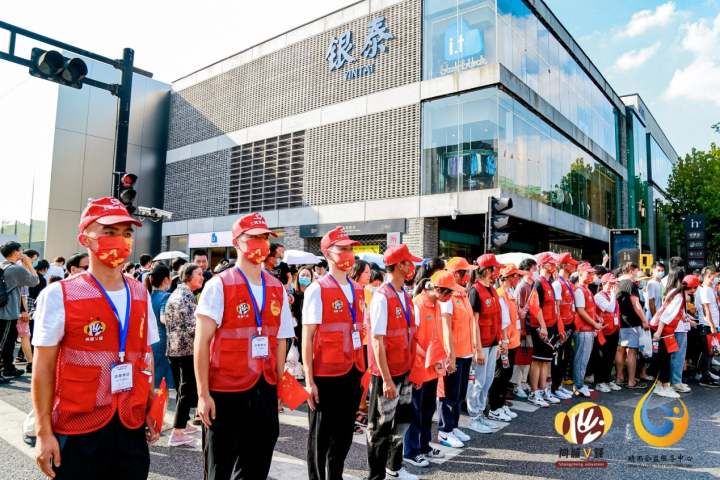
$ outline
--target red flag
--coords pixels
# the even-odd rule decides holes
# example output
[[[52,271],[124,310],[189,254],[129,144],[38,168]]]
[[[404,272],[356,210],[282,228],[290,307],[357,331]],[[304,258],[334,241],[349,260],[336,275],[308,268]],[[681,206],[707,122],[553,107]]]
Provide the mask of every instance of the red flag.
[[[163,423],[167,405],[168,391],[165,378],[163,377],[159,388],[155,390],[155,395],[151,402],[149,413],[153,423],[153,429],[158,432],[162,431]]]
[[[289,372],[285,371],[278,385],[278,396],[282,403],[292,410],[296,409],[309,398],[309,394],[301,384]]]

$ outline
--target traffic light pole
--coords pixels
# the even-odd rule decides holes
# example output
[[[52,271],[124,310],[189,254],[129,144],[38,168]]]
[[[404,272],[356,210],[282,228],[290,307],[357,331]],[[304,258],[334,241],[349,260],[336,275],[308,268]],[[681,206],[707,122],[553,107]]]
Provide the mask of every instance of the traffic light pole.
[[[114,172],[125,172],[127,160],[127,147],[129,131],[130,105],[131,100],[133,71],[134,51],[129,48],[125,48],[123,52],[122,71],[121,83],[118,89],[118,107],[116,127],[116,146],[114,164]],[[120,179],[121,173],[113,175],[113,195],[117,197],[119,193]]]

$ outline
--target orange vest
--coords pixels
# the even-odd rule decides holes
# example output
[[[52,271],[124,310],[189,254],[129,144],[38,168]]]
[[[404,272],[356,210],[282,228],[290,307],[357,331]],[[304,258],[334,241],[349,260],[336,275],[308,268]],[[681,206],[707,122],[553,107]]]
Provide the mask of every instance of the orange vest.
[[[130,292],[130,299],[125,361],[132,364],[133,387],[130,391],[111,394],[111,367],[119,362],[119,322],[103,293],[88,273],[82,273],[61,281],[65,313],[64,335],[60,343],[57,363],[52,418],[53,431],[58,434],[73,435],[89,433],[97,430],[109,423],[117,411],[121,422],[127,429],[138,429],[144,425],[152,386],[152,375],[143,372],[150,370],[150,350],[147,344],[148,327],[147,323],[148,297],[147,291],[141,283],[132,279],[126,279]]]
[[[469,356],[473,354],[472,343],[472,334],[471,330],[474,319],[472,307],[469,302],[467,294],[463,292],[453,292],[450,300],[453,306],[452,323],[453,348],[456,357],[461,358]]]
[[[352,334],[353,330],[361,331],[364,317],[364,292],[362,286],[353,281],[348,279],[353,288],[354,300],[355,320],[350,310],[347,298],[339,285],[329,273],[318,280],[323,308],[322,315],[322,322],[317,328],[313,343],[313,373],[317,376],[340,376],[349,372],[354,365],[360,372],[366,371],[363,348],[353,349]]]
[[[414,361],[413,370],[418,372],[418,380],[423,383],[433,380],[439,377],[434,365],[447,357],[442,341],[442,331],[441,312],[439,303],[429,299],[425,291],[413,298],[413,303],[419,309],[420,318],[415,320],[419,323],[416,335],[416,352]]]
[[[275,356],[283,299],[283,287],[279,280],[263,271],[262,275],[266,284],[264,294],[264,309],[260,303],[257,308],[261,309],[262,335],[268,336],[269,354],[267,358],[252,358],[252,338],[258,334],[254,307],[249,288],[239,269],[236,267],[227,269],[219,275],[223,285],[224,301],[224,312],[221,326],[216,330],[210,346],[209,390],[220,392],[238,392],[250,390],[259,380],[262,375],[270,385],[277,384],[277,368]]]
[[[620,314],[619,309],[619,305],[616,301],[614,312],[607,312],[601,309],[599,309],[601,312],[601,316],[604,324],[603,333],[606,335],[611,335],[615,333],[619,328],[619,320]],[[610,302],[610,294],[604,291],[600,291],[599,294],[605,297]]]
[[[572,285],[566,280],[560,277],[557,279],[561,286],[561,297],[559,311],[560,318],[566,326],[573,323],[575,318],[574,305],[574,293]]]
[[[545,277],[541,277],[540,281],[543,291],[544,302],[540,306],[546,327],[554,326],[558,321],[555,305],[555,298],[554,291],[549,281]],[[530,318],[531,326],[538,327],[539,323],[536,316],[531,311]]]
[[[481,342],[483,348],[491,347],[495,345],[502,339],[501,326],[502,319],[499,298],[494,287],[486,287],[478,282],[473,285],[479,296],[481,307],[478,318]]]
[[[508,308],[510,319],[510,323],[508,327],[508,339],[509,341],[508,348],[513,349],[520,346],[520,338],[522,331],[522,323],[519,318],[519,314],[515,298],[508,293],[503,287],[497,289],[498,295],[504,299]]]
[[[593,295],[585,285],[579,287],[583,293],[585,304],[584,310],[590,318],[595,321],[596,319],[596,308]],[[577,331],[584,332],[594,332],[596,329],[581,318],[579,314],[576,313],[575,323]]]
[[[416,330],[412,300],[405,292],[396,292],[390,283],[385,283],[376,291],[375,295],[385,295],[387,303],[387,329],[384,338],[384,344],[387,362],[390,373],[393,377],[408,373],[414,361],[416,340],[415,336]],[[373,375],[380,376],[380,371],[375,360],[375,353],[373,347],[368,353],[370,370]],[[407,310],[403,310],[403,305],[399,298],[400,294],[404,295]],[[406,319],[406,311],[409,318]]]

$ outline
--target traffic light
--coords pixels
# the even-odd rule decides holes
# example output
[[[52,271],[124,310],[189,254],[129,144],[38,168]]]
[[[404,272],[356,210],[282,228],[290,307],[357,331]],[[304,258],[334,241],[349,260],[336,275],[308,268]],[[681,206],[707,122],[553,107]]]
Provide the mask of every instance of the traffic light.
[[[121,175],[118,195],[118,199],[125,205],[129,213],[132,214],[137,208],[132,204],[137,195],[137,193],[134,186],[138,179],[137,175],[130,173],[126,173]]]
[[[53,50],[46,51],[38,48],[32,48],[31,58],[30,74],[37,77],[53,81],[57,83],[79,89],[82,88],[83,82],[88,72],[87,64],[81,58],[66,58],[60,52]]]
[[[513,208],[513,200],[509,197],[490,197],[489,202],[487,218],[486,234],[487,244],[487,250],[492,251],[504,245],[508,242],[509,238],[508,226],[510,222],[510,216],[501,213]]]

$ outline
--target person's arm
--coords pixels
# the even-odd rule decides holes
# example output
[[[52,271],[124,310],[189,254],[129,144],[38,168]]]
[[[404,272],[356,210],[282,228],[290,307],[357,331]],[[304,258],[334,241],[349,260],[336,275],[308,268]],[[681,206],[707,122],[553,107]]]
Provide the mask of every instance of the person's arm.
[[[683,305],[683,299],[684,293],[680,292],[674,296],[674,297],[664,309],[658,320],[658,326],[652,337],[655,341],[659,341],[664,330],[663,326],[671,323],[679,313]]]
[[[634,295],[631,295],[631,302],[633,309],[636,314],[641,320],[643,329],[647,330],[649,327],[648,323],[641,305],[638,297]]]
[[[602,328],[603,324],[590,317],[587,312],[586,307],[584,293],[579,287],[575,292],[575,302],[576,312],[581,319],[586,323],[590,325],[596,329]]]
[[[302,349],[303,367],[305,372],[306,388],[310,396],[308,400],[309,407],[314,410],[318,402],[319,404],[319,395],[317,387],[314,381],[313,363],[314,345],[314,339],[317,328],[317,324],[304,324],[302,330]]]
[[[206,315],[200,314],[196,314],[196,326],[194,342],[194,367],[196,379],[198,398],[198,402],[197,411],[204,424],[209,427],[215,418],[215,405],[213,400],[209,393],[209,380],[210,344],[217,328],[217,324],[214,319]]]
[[[500,346],[500,353],[504,353],[507,349],[509,344],[509,338],[508,331],[510,324],[510,317],[508,308],[505,300],[503,297],[499,297],[499,301],[501,310],[501,323],[500,328],[498,331],[497,339],[498,339]]]
[[[60,448],[52,429],[51,417],[54,395],[56,366],[59,346],[47,347],[36,346],[34,351],[33,360],[33,373],[31,381],[32,401],[36,419],[36,431],[37,439],[36,456],[37,462],[44,474],[54,479],[53,465],[57,466],[61,464]]]
[[[697,289],[698,294],[697,296],[703,310],[704,317],[706,320],[712,333],[715,334],[716,330],[714,323],[710,306],[710,302],[716,299],[714,292],[708,288]]]
[[[21,258],[21,262],[23,269],[17,269],[18,274],[18,278],[16,278],[16,284],[21,287],[23,286],[30,287],[34,287],[39,283],[39,279],[37,274],[35,270],[32,265],[30,258],[23,254]]]
[[[533,289],[528,299],[529,308],[530,313],[535,315],[538,321],[540,331],[539,333],[541,338],[547,338],[548,333],[541,306],[543,302],[544,293],[540,282],[535,282]]]
[[[371,341],[373,354],[383,382],[383,394],[386,398],[391,399],[396,398],[398,393],[388,367],[384,339],[387,332],[387,298],[381,293],[376,291],[371,303],[370,319],[372,336]]]

